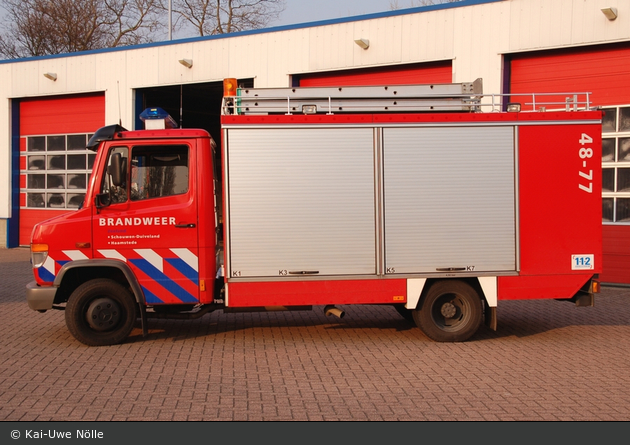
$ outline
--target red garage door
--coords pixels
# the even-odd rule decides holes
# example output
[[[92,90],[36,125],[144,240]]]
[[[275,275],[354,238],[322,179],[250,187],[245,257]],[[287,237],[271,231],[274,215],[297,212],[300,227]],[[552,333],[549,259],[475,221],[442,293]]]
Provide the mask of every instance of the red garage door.
[[[83,201],[95,153],[85,150],[88,136],[104,124],[105,108],[104,94],[95,94],[20,100],[20,218],[19,241],[20,245],[29,245],[32,228],[36,223],[68,211],[77,209]]]
[[[602,164],[603,168],[603,224],[604,252],[602,282],[630,284],[630,67],[630,42],[625,43],[513,55],[508,58],[510,62],[510,93],[553,92],[590,92],[592,105],[604,107],[603,150]],[[564,100],[564,96],[557,96],[558,101]]]
[[[625,104],[630,103],[630,43],[532,53],[511,56],[511,71],[510,88],[512,93],[553,92],[592,92],[591,100],[596,106]]]
[[[341,71],[309,74],[294,76],[294,86],[346,86],[424,84],[441,83],[452,83],[452,64],[450,60],[446,61],[419,64],[348,70]]]

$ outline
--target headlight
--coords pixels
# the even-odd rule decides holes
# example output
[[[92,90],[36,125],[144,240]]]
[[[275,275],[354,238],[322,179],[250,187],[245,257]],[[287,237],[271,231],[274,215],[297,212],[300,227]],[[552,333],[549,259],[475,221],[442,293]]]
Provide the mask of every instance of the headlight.
[[[49,249],[47,244],[31,244],[31,260],[33,268],[38,268],[42,266],[45,262],[47,258]]]

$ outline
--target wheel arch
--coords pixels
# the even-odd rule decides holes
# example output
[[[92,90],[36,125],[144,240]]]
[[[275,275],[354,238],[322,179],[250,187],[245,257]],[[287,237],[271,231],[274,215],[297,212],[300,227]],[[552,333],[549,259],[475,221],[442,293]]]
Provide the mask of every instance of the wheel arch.
[[[86,260],[78,260],[67,263],[61,268],[54,281],[54,285],[58,290],[55,296],[55,304],[67,302],[72,292],[85,282],[99,278],[109,278],[129,288],[138,304],[144,307],[145,301],[145,297],[143,291],[130,267],[125,263],[117,260],[105,259],[90,259]]]
[[[484,306],[484,323],[491,329],[496,331],[497,327],[497,318],[496,309],[498,301],[498,277],[494,276],[485,276],[481,277],[455,277],[423,278],[415,278],[407,280],[407,301],[406,308],[412,310],[421,307],[428,291],[435,282],[450,280],[457,280],[465,282],[474,288],[483,302]]]

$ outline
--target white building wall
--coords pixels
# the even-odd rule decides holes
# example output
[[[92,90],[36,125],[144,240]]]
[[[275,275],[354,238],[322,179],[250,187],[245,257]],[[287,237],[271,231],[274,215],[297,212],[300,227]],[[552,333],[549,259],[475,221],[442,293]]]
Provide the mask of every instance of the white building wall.
[[[10,132],[11,124],[11,109],[10,100],[4,98],[4,104],[0,108],[0,218],[7,218],[11,217],[11,189],[10,185],[11,177],[11,136]],[[4,87],[12,81],[10,65],[0,65],[0,78],[3,82],[0,82],[0,91],[4,91],[0,97],[5,98],[9,96],[6,93],[11,89]],[[6,239],[6,224],[0,224],[0,246],[4,246]]]
[[[104,51],[86,54],[21,60],[0,64],[0,98],[4,98],[6,104],[0,108],[0,160],[0,206],[0,218],[10,218],[10,99],[17,98],[105,91],[106,105],[105,124],[121,121],[124,127],[133,128],[134,88],[217,81],[226,77],[255,78],[256,87],[274,87],[289,86],[291,74],[446,60],[453,60],[453,82],[466,82],[482,77],[485,92],[502,92],[502,55],[508,53],[604,43],[630,40],[630,0],[502,0],[481,4],[454,4],[447,8],[427,11],[421,9],[393,12],[391,16],[306,27],[190,41],[166,42],[160,45]],[[613,5],[620,11],[617,20],[609,22],[599,10]],[[356,38],[369,39],[370,47],[365,51],[353,43]],[[177,63],[182,58],[193,59],[193,67],[189,69]],[[58,76],[55,82],[43,77],[44,72],[54,72]]]

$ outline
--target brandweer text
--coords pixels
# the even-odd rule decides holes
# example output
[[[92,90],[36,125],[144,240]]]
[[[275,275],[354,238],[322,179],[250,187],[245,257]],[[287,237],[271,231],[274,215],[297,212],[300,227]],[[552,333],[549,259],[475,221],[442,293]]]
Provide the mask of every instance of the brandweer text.
[[[108,218],[99,218],[99,226],[143,226],[176,225],[176,217],[161,217],[157,216],[155,217],[144,217]]]

